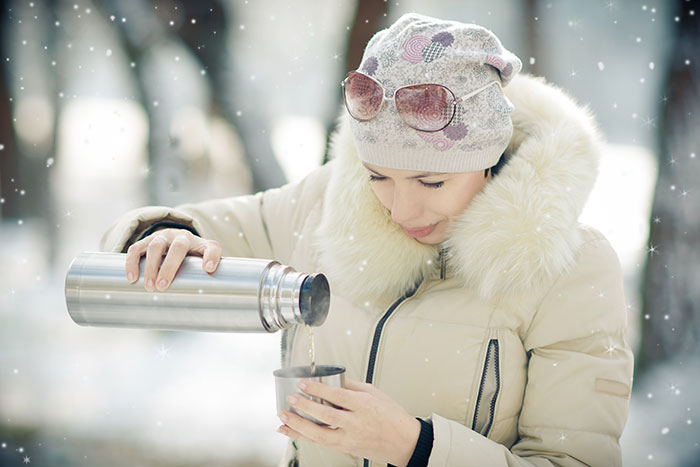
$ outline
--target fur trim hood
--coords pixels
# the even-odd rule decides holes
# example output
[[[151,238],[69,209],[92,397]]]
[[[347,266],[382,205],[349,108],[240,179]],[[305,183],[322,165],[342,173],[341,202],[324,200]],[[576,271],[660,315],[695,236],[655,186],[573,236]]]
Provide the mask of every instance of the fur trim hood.
[[[445,246],[449,248],[451,269],[456,277],[485,300],[511,298],[540,289],[572,266],[581,238],[578,220],[597,177],[601,140],[592,115],[559,89],[538,78],[520,74],[503,91],[516,108],[512,114],[514,133],[506,153],[507,162],[497,176],[491,179],[452,224]],[[322,270],[327,273],[334,287],[347,297],[359,300],[396,299],[421,279],[434,274],[440,246],[425,245],[407,236],[377,199],[371,189],[366,172],[358,156],[344,111],[338,129],[331,138],[330,155],[335,160],[325,199],[321,223],[317,236]]]

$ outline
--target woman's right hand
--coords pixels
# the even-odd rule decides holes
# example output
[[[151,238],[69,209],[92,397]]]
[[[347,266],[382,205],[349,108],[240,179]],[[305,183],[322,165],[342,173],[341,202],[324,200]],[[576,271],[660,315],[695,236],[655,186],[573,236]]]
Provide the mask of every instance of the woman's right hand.
[[[155,232],[148,236],[132,244],[127,250],[126,265],[126,274],[128,282],[133,283],[138,281],[140,272],[139,267],[141,256],[146,255],[146,259],[144,271],[144,284],[147,291],[162,291],[168,288],[185,257],[189,254],[203,257],[202,267],[207,273],[213,273],[217,268],[222,255],[222,247],[217,241],[204,239],[199,237],[184,229],[166,228]],[[167,255],[163,261],[163,254]]]

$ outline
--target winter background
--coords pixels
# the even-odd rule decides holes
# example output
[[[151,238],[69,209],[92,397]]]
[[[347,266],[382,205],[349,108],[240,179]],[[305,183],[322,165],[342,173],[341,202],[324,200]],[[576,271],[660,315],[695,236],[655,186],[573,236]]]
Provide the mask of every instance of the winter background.
[[[79,327],[69,320],[62,285],[72,257],[97,247],[101,235],[123,211],[148,204],[169,205],[251,192],[300,178],[324,161],[327,135],[341,106],[339,83],[347,71],[358,67],[360,51],[371,34],[409,11],[485,25],[524,61],[524,71],[543,75],[593,110],[609,143],[602,157],[599,181],[581,219],[603,231],[615,248],[624,268],[632,344],[638,357],[628,425],[621,441],[626,466],[700,466],[700,408],[698,340],[700,333],[700,247],[699,204],[700,100],[698,1],[504,0],[479,1],[289,0],[151,1],[145,0],[4,0],[0,10],[0,465],[100,466],[275,465],[287,441],[278,433],[272,372],[279,364],[279,335],[147,331]]]

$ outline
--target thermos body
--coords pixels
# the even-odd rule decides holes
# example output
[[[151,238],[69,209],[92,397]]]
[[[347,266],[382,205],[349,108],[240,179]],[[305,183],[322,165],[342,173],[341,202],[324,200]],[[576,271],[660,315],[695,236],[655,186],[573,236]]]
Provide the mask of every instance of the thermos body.
[[[272,260],[223,257],[215,273],[209,274],[202,269],[202,257],[187,256],[167,290],[150,292],[145,290],[143,281],[145,258],[141,259],[139,281],[131,285],[126,279],[125,268],[126,254],[118,253],[87,252],[73,259],[66,277],[65,288],[66,303],[71,318],[79,325],[156,329],[231,332],[272,332],[298,324],[320,325],[324,322],[329,309],[330,293],[328,283],[323,274],[305,274]]]

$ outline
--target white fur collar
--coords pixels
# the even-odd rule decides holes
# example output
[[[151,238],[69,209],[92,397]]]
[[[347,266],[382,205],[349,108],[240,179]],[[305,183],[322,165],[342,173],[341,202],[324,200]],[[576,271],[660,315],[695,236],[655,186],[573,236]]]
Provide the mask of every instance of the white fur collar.
[[[600,139],[592,117],[587,110],[577,106],[564,92],[539,78],[520,75],[503,90],[515,107],[512,115],[514,134],[507,152],[509,161],[472,201],[468,207],[453,223],[447,243],[452,254],[451,265],[457,277],[484,299],[512,298],[539,288],[571,266],[580,241],[577,221],[597,177]],[[346,118],[342,116],[339,129],[331,138],[331,154],[335,161],[324,204],[321,226],[317,234],[322,270],[329,276],[332,286],[346,297],[358,301],[398,298],[417,281],[434,272],[438,248],[421,244],[406,235],[376,198],[370,188],[366,171],[359,161]]]

